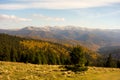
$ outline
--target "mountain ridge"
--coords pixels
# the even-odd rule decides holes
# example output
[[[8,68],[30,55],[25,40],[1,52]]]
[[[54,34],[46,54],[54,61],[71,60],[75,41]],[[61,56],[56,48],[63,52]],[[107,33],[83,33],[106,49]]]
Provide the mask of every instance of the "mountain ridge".
[[[102,47],[109,46],[113,46],[111,45],[117,46],[115,45],[120,45],[120,35],[117,34],[120,34],[120,30],[118,29],[92,29],[86,28],[75,26],[50,26],[38,27],[32,26],[28,26],[21,29],[13,30],[8,30],[0,29],[0,33],[6,33],[11,35],[15,35],[24,37],[28,37],[36,39],[42,39],[56,42],[61,43],[65,43],[63,44],[67,43],[69,44],[76,45],[81,44],[93,49],[97,50]]]

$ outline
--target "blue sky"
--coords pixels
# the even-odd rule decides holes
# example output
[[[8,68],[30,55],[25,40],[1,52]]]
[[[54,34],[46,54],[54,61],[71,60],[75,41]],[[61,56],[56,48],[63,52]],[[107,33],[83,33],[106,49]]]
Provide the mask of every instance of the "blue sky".
[[[3,29],[15,29],[22,28],[28,26],[38,26],[36,27],[43,26],[65,26],[70,25],[83,27],[94,28],[120,29],[120,0],[0,0],[0,28]]]

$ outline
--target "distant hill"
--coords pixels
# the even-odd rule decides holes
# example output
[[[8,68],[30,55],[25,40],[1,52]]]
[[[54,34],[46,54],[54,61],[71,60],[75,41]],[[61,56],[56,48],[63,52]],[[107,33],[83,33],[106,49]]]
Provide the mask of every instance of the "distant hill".
[[[118,59],[120,60],[120,46],[110,46],[108,47],[104,47],[100,48],[98,52],[103,55],[105,56],[109,56],[107,55],[111,54],[113,58]]]
[[[23,29],[13,30],[0,30],[0,33],[6,33],[11,35],[15,35],[23,37],[27,37],[35,39],[40,39],[49,41],[54,42],[65,44],[77,45],[80,44],[89,48],[96,51],[97,50],[102,47],[107,46],[120,46],[120,30],[114,30],[110,29],[112,30],[106,29],[92,29],[84,28],[73,26],[62,26],[64,27],[56,26],[52,27],[50,26],[40,27],[28,26],[30,27],[21,28]]]

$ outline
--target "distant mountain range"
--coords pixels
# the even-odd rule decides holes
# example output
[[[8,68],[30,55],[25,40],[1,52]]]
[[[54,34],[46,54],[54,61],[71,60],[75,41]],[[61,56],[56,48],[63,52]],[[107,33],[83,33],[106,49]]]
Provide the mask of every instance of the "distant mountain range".
[[[30,27],[21,28],[23,29],[13,30],[6,30],[0,29],[0,33],[4,33],[12,35],[16,35],[18,36],[32,38],[36,39],[40,39],[49,41],[56,42],[64,44],[76,45],[80,44],[85,46],[93,50],[97,50],[102,47],[113,46],[120,46],[120,30],[116,29],[93,29],[83,28],[75,26],[62,26],[64,27],[56,26],[52,27],[50,26],[40,27],[28,26]]]

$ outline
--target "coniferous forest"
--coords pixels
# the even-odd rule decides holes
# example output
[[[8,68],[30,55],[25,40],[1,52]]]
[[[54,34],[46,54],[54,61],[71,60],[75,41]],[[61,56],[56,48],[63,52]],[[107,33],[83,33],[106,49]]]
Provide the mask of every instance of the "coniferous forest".
[[[103,56],[96,52],[94,52],[82,46],[71,46],[67,45],[67,46],[63,44],[54,43],[40,40],[36,40],[27,38],[23,38],[15,36],[13,36],[5,34],[0,34],[0,61],[4,61],[21,62],[27,63],[40,64],[58,65],[65,65],[78,64],[88,66],[92,66],[109,67],[119,67],[120,69],[120,61],[116,59],[112,58],[112,55],[106,56],[108,57],[103,57]]]

